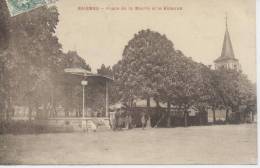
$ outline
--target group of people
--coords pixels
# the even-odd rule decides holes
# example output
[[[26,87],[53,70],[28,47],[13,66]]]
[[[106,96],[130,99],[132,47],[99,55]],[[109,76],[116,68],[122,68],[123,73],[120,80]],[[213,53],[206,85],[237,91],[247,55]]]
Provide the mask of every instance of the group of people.
[[[126,129],[130,129],[133,128],[132,116],[128,114],[125,114],[121,111],[120,110],[116,111],[113,115],[111,113],[110,115],[110,120],[111,126],[113,130],[120,130],[125,127]]]
[[[119,109],[115,112],[114,113],[110,113],[110,120],[111,126],[113,130],[122,130],[122,128],[129,129],[131,129],[139,126],[139,123],[141,123],[141,126],[143,130],[146,126],[150,126],[150,119],[146,117],[145,113],[141,113],[141,117],[138,117],[133,120],[133,116],[130,114],[126,112]],[[136,121],[136,120],[140,120],[141,121]]]

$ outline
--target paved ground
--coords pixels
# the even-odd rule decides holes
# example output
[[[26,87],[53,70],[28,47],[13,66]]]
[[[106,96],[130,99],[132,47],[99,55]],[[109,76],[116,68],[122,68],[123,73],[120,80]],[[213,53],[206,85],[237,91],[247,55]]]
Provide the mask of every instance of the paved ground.
[[[49,134],[31,135],[0,135],[0,163],[5,164],[103,164],[194,164],[252,164],[256,163],[257,151],[256,142],[256,124],[244,124],[242,125],[203,126],[184,128],[158,128],[144,130],[138,129],[128,131],[85,133]]]

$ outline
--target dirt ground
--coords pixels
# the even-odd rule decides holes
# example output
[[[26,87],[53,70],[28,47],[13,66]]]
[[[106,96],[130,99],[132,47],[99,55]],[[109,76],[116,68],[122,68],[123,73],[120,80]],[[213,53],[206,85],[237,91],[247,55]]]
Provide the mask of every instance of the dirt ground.
[[[229,125],[207,126],[202,126],[183,128],[153,128],[144,130],[138,129],[120,131],[112,132],[114,131],[83,133],[42,134],[36,135],[0,135],[0,163],[3,164],[255,164],[257,159],[257,141],[256,124],[244,124],[242,125]]]

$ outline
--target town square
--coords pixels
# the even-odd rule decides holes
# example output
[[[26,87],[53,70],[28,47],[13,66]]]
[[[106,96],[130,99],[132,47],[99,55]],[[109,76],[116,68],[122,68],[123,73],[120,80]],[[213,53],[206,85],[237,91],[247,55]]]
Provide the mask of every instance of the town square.
[[[245,2],[241,0],[199,0],[195,2],[191,0],[139,1],[135,0],[131,2],[114,0],[95,2],[91,0],[83,1],[62,0],[58,1],[38,0],[19,1],[15,0],[0,0],[0,165],[30,165],[135,164],[177,164],[192,165],[196,164],[231,165],[257,165],[257,103],[255,25],[255,2],[251,0]]]

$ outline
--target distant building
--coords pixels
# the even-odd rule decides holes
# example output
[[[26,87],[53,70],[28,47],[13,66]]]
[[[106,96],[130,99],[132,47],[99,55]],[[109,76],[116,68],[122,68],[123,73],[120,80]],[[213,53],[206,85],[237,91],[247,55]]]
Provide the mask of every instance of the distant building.
[[[239,60],[235,58],[235,57],[232,45],[230,38],[230,37],[228,29],[227,20],[227,16],[226,18],[226,29],[223,44],[221,55],[220,57],[219,57],[214,61],[215,65],[215,69],[223,69],[223,68],[227,69],[231,69],[239,71],[241,71],[241,67],[239,63]]]

